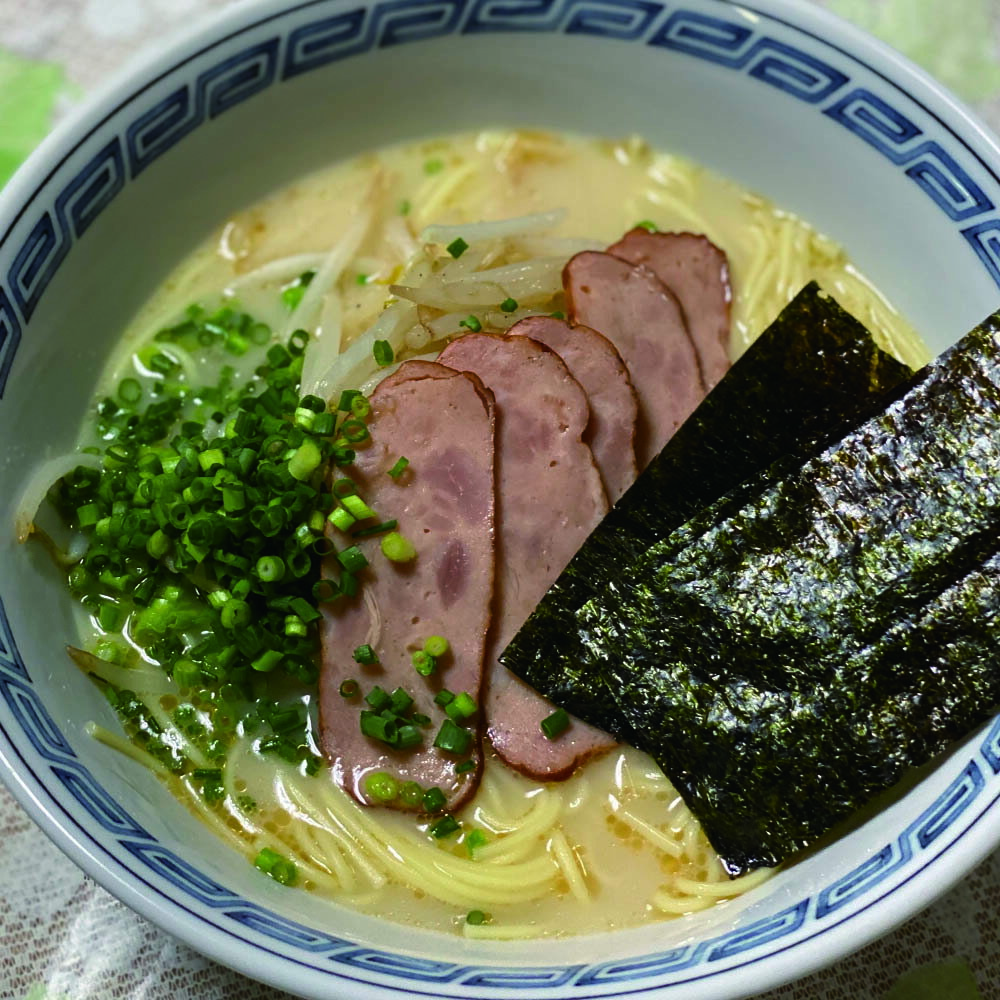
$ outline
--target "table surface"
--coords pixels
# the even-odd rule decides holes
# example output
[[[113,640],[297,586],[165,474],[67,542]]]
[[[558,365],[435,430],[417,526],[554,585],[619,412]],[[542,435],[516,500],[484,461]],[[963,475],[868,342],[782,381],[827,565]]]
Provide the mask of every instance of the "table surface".
[[[168,1000],[278,1000],[286,995],[245,978],[200,956],[130,911],[81,872],[48,841],[0,785],[0,972],[0,997],[16,1000]],[[146,41],[179,24],[237,0],[0,0],[0,184],[43,136],[52,122],[135,53]],[[973,976],[983,997],[1000,997],[1000,852],[922,912],[891,933],[834,966],[801,981],[759,995],[758,1000],[882,1000],[895,983],[892,1000],[935,996],[943,1000],[959,998],[961,979]],[[826,0],[827,5],[880,35],[918,61],[963,96],[996,131],[1000,132],[1000,0]],[[924,967],[937,962],[949,985],[933,987]]]

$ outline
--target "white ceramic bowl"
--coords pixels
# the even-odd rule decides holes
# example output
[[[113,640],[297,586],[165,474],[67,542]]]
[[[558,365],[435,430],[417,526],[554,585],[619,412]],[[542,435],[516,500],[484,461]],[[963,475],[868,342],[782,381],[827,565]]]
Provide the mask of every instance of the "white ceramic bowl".
[[[215,840],[149,775],[84,735],[84,720],[111,716],[96,688],[66,664],[63,643],[74,627],[71,610],[39,552],[14,544],[11,527],[20,485],[36,461],[71,448],[105,355],[133,313],[180,257],[228,213],[310,169],[380,144],[452,130],[507,124],[616,135],[634,132],[727,174],[801,215],[838,241],[939,350],[958,337],[1000,301],[1000,149],[950,96],[890,50],[813,7],[791,0],[685,0],[679,5],[645,0],[261,0],[229,11],[132,68],[47,140],[0,197],[0,470],[0,764],[5,782],[46,833],[100,883],[148,918],[209,956],[284,989],[310,997],[583,998],[611,997],[732,998],[766,989],[844,955],[912,914],[974,865],[1000,841],[1000,724],[983,729],[900,801],[842,839],[721,910],[625,932],[545,943],[475,943],[381,922],[275,886]]]

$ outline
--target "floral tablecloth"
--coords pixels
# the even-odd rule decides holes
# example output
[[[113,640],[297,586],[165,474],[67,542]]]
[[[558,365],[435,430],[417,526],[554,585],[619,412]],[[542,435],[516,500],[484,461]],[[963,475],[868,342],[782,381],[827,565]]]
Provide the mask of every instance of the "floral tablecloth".
[[[134,914],[84,875],[47,840],[0,785],[0,998],[19,1000],[279,1000],[284,995],[208,961]],[[0,185],[59,117],[150,40],[215,8],[226,6],[237,0],[0,0]],[[1000,997],[1000,852],[926,910],[890,934],[833,967],[793,984],[760,995],[759,1000],[951,1000]],[[826,4],[902,49],[963,96],[992,127],[1000,133],[1000,0],[826,0]]]

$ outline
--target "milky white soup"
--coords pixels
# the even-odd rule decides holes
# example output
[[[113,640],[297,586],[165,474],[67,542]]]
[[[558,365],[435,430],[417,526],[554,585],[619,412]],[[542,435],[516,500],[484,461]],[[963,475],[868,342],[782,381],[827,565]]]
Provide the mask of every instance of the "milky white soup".
[[[391,332],[397,359],[433,355],[449,337],[463,333],[456,314],[401,298],[450,261],[441,242],[452,232],[423,234],[426,226],[468,225],[469,269],[485,269],[528,260],[550,283],[511,314],[482,310],[484,330],[500,330],[525,315],[564,308],[558,276],[566,259],[582,249],[602,249],[639,222],[706,235],[728,254],[734,290],[732,356],[737,357],[809,280],[816,280],[873,332],[880,345],[914,367],[928,355],[907,325],[838,248],[797,218],[729,181],[635,139],[615,142],[536,132],[480,132],[385,149],[311,175],[232,217],[175,269],[133,323],[108,367],[99,398],[130,377],[146,386],[158,377],[148,366],[151,336],[181,319],[190,303],[239,305],[282,342],[299,326],[308,331],[302,391],[334,397],[340,389],[374,384],[379,374],[367,348],[345,384],[338,356],[378,321]],[[764,881],[764,871],[731,882],[691,814],[651,759],[629,748],[614,750],[561,783],[540,784],[512,772],[490,753],[478,795],[458,816],[461,832],[438,840],[428,834],[429,822],[410,813],[362,807],[334,784],[325,766],[311,776],[300,766],[257,751],[261,737],[238,726],[231,737],[217,801],[207,802],[195,778],[168,774],[140,746],[96,726],[95,735],[156,769],[170,788],[220,836],[252,860],[266,846],[296,863],[296,888],[399,922],[479,937],[508,938],[563,935],[628,927],[717,906]],[[156,659],[136,650],[104,680],[129,684],[178,748],[191,740],[174,722],[178,705],[210,730],[220,707],[162,676],[150,691],[141,688]],[[528,231],[476,241],[477,223],[559,211]],[[220,360],[163,347],[192,382],[212,382]],[[316,272],[292,310],[286,293],[305,272]],[[287,687],[281,697],[314,708],[311,692]],[[252,369],[260,355],[250,352],[225,363]],[[88,645],[110,638],[91,620]],[[316,755],[314,716],[307,736]]]

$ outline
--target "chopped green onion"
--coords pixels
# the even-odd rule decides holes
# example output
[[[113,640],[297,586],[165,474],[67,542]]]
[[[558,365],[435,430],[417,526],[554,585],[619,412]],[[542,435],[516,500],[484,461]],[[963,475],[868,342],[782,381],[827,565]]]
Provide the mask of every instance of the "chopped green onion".
[[[344,569],[350,573],[355,574],[368,565],[368,560],[357,546],[352,546],[338,553],[337,558]]]
[[[364,644],[355,648],[353,655],[354,660],[360,664],[370,665],[378,662],[378,658],[370,644]]]
[[[392,693],[390,697],[390,707],[393,712],[400,716],[404,715],[414,704],[414,700],[404,688],[398,686]]]
[[[342,498],[341,503],[356,520],[364,520],[376,516],[376,512],[369,507],[356,493]]]
[[[569,716],[565,709],[559,708],[541,721],[540,726],[541,730],[546,738],[550,740],[554,740],[569,728],[570,722]]]
[[[414,781],[407,781],[402,786],[400,792],[400,798],[405,805],[412,807],[419,807],[423,802],[424,791],[420,785]]]
[[[467,328],[472,332],[480,332],[482,329],[482,325],[479,319],[474,315],[471,314],[459,322],[459,326]]]
[[[452,692],[446,689],[441,689],[436,695],[434,699],[435,704],[441,707],[445,707],[454,700],[455,696]]]
[[[200,684],[201,680],[201,670],[198,665],[189,659],[181,659],[175,662],[173,669],[173,677],[180,688],[189,688]]]
[[[344,507],[337,506],[330,514],[328,520],[337,528],[342,531],[348,531],[356,522],[356,518]]]
[[[483,830],[476,828],[469,832],[464,841],[467,852],[471,858],[474,855],[475,850],[487,844],[489,839]]]
[[[514,299],[508,296],[500,305],[501,311],[505,313],[513,313],[518,307],[518,302]]]
[[[309,478],[322,462],[322,454],[317,443],[310,438],[306,438],[299,447],[289,461],[288,466],[289,473],[297,480],[302,481]]]
[[[282,885],[291,886],[297,881],[297,869],[295,864],[270,848],[263,848],[258,854],[254,861],[255,867],[267,874]]]
[[[434,673],[437,664],[435,658],[429,654],[424,650],[414,651],[411,657],[412,664],[417,673],[425,677],[429,676]]]
[[[131,406],[137,404],[142,399],[142,388],[140,383],[137,379],[130,377],[126,377],[119,382],[118,393],[119,399],[125,404]]]
[[[439,812],[444,806],[447,800],[442,790],[439,787],[435,786],[424,792],[422,799],[422,806],[425,811],[429,813]]]
[[[550,317],[562,320],[566,320],[566,314],[562,311],[558,310],[549,314]]]
[[[252,666],[254,670],[263,673],[268,673],[274,670],[281,662],[283,658],[283,654],[277,650],[267,650],[256,659],[252,661]]]
[[[447,246],[446,250],[452,258],[457,259],[461,257],[470,245],[461,237],[458,237]]]
[[[324,412],[315,415],[310,428],[313,434],[320,436],[329,436],[334,432],[336,423],[336,418],[335,414],[328,412]]]
[[[444,169],[444,162],[439,158],[433,158],[425,161],[423,169],[425,174],[430,175],[434,175]]]
[[[398,522],[395,518],[390,520],[371,526],[355,530],[350,533],[353,538],[361,538],[393,530],[398,526]]]
[[[343,390],[339,399],[337,409],[342,412],[350,412],[353,400],[363,394],[358,390],[347,389],[349,390]],[[386,343],[388,342],[380,341],[378,343]]]
[[[357,273],[355,280],[356,284],[362,286],[368,284],[370,277],[369,275],[361,273]]]
[[[395,800],[400,794],[399,782],[387,772],[377,771],[368,774],[364,780],[364,789],[366,796],[378,802],[387,803]]]
[[[653,233],[658,232],[658,227],[655,222],[648,220],[643,220],[635,223],[634,228],[641,228]]]
[[[346,679],[339,685],[339,694],[346,699],[356,697],[360,690],[360,686],[356,680],[352,679]]]
[[[374,359],[379,366],[384,367],[392,363],[394,359],[394,352],[392,347],[387,340],[375,340],[373,347],[373,355]]]
[[[478,709],[476,702],[468,693],[463,691],[455,696],[446,706],[446,713],[452,720],[459,721],[472,717]]]
[[[366,440],[370,437],[370,433],[367,427],[362,421],[352,417],[344,421],[340,429],[341,433],[348,443],[353,444],[359,444]]]
[[[409,460],[404,457],[399,457],[387,474],[391,477],[395,479],[400,477],[409,465]]]
[[[422,740],[422,735],[416,725],[408,723],[399,726],[395,748],[402,750],[412,748],[421,744]]]
[[[433,657],[439,658],[445,655],[449,650],[449,644],[447,639],[441,636],[435,635],[428,638],[424,643],[423,650]]]
[[[436,839],[441,839],[455,833],[461,829],[460,823],[450,814],[446,814],[431,825],[428,832]]]
[[[473,734],[469,730],[457,725],[451,718],[446,718],[443,722],[434,741],[434,746],[446,752],[461,756],[468,752],[472,744]]]
[[[466,923],[476,926],[488,923],[492,920],[489,914],[481,910],[475,909],[468,912],[466,916]]]
[[[402,535],[394,531],[384,536],[381,541],[381,550],[387,559],[394,562],[407,562],[416,557],[416,550],[411,542]]]
[[[369,694],[365,697],[365,701],[376,711],[380,711],[388,707],[391,702],[391,695],[387,692],[379,685],[375,685]]]
[[[245,601],[233,599],[227,602],[220,611],[220,617],[223,627],[230,630],[243,627],[249,624],[252,615],[250,607]]]
[[[279,556],[264,556],[258,559],[255,569],[256,573],[260,580],[266,583],[275,583],[281,580],[285,574],[285,563]]]
[[[366,736],[384,742],[391,746],[395,746],[398,738],[398,725],[394,719],[386,718],[374,711],[362,711],[360,718],[360,730]]]
[[[305,622],[297,615],[286,615],[284,625],[284,635],[291,636],[306,637],[308,634],[308,629]]]
[[[476,763],[472,758],[455,764],[454,770],[456,774],[463,774],[474,770],[476,766]]]

